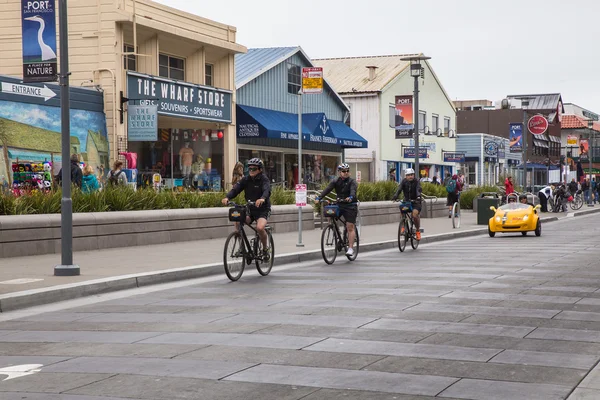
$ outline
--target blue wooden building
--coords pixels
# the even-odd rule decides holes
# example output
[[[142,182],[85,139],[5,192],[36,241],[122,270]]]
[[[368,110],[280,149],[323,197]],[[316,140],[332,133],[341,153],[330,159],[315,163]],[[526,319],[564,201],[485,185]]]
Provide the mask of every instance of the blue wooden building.
[[[243,163],[253,157],[260,157],[265,162],[265,171],[272,182],[291,188],[298,182],[298,106],[302,68],[314,66],[311,60],[300,47],[250,49],[246,54],[237,54],[235,60],[237,141],[238,147],[238,159]],[[346,125],[350,109],[325,80],[322,94],[302,94],[303,181],[311,186],[317,186],[336,175],[336,167],[342,161],[344,148],[367,148],[367,141],[359,134]]]

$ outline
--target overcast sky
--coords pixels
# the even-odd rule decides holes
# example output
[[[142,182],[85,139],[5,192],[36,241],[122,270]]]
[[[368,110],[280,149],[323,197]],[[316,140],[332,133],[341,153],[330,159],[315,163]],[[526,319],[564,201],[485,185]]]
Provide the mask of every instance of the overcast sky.
[[[431,64],[452,99],[486,99],[497,101],[510,94],[561,92],[564,103],[573,103],[600,113],[600,52],[596,47],[600,38],[600,0],[513,0],[493,1],[471,0],[320,0],[224,0],[218,1],[156,0],[161,3],[237,27],[237,42],[249,48],[300,45],[311,58],[399,54],[421,52],[432,57]]]

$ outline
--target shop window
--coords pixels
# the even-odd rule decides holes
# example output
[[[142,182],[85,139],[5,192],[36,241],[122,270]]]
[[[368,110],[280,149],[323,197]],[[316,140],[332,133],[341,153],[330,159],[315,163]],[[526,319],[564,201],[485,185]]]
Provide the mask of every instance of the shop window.
[[[436,134],[438,133],[439,125],[439,116],[434,114],[433,116],[432,114],[432,125],[431,132]]]
[[[214,66],[211,64],[205,64],[205,85],[212,86],[214,86],[213,82],[213,78]]]
[[[288,63],[287,65],[288,93],[296,95],[300,92],[301,88],[301,67],[294,64]]]
[[[418,127],[420,132],[424,132],[426,128],[426,112],[422,111],[419,111],[419,127]]]
[[[185,61],[184,59],[166,55],[161,53],[159,56],[159,76],[179,80],[185,80]]]
[[[444,133],[447,134],[449,133],[450,129],[450,118],[448,117],[444,117]]]
[[[133,71],[137,71],[137,56],[134,54],[125,54],[124,57],[124,69],[126,70]],[[134,47],[129,45],[124,45],[124,53],[134,53]]]

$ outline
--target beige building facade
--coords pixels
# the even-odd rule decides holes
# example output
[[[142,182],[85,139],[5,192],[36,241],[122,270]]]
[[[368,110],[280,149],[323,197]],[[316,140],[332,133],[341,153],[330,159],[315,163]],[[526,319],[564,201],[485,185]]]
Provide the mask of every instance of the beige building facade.
[[[179,152],[185,147],[192,149],[194,163],[201,164],[210,173],[216,173],[221,179],[219,186],[227,187],[236,160],[234,54],[246,52],[246,48],[236,43],[236,28],[146,0],[72,0],[68,2],[69,54],[70,84],[74,87],[92,87],[103,92],[111,162],[121,157],[120,152],[133,152],[137,154],[139,172],[163,167],[163,176],[170,176],[169,162],[173,168],[173,179],[181,178],[185,169],[181,164],[188,164],[190,151]],[[159,114],[157,138],[156,142],[128,141],[127,122],[128,102],[122,102],[122,97],[130,99],[139,94],[127,93],[133,82],[151,81],[159,86],[169,84],[177,89],[190,88],[190,109],[164,106],[157,97]],[[1,4],[0,23],[0,74],[22,78],[21,24],[21,0],[2,0]],[[192,100],[221,107],[225,113],[201,111],[193,113]],[[165,156],[166,151],[174,155]]]

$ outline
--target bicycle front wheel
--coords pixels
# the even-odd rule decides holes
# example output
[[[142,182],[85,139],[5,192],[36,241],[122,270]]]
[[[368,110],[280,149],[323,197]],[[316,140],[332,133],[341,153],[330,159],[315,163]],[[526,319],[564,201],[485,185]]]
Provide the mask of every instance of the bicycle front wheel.
[[[322,232],[321,245],[321,249],[323,258],[326,263],[330,265],[334,262],[337,256],[337,238],[334,227],[332,225],[328,225]]]
[[[398,245],[400,252],[404,252],[408,238],[408,225],[405,217],[401,217],[398,230]]]
[[[413,221],[410,228],[411,230],[410,238],[411,242],[411,247],[416,250],[418,247],[420,241],[416,239],[416,228]]]
[[[461,219],[460,212],[460,206],[458,202],[455,202],[452,209],[452,220],[453,228],[460,228]]]
[[[268,246],[267,252],[265,254],[262,243],[258,237],[257,239],[259,244],[258,247],[258,253],[255,260],[256,268],[260,275],[265,276],[269,274],[271,270],[274,263],[275,250],[274,249],[274,241],[271,232],[267,231],[268,236],[267,240]]]
[[[224,262],[224,267],[227,277],[232,281],[237,281],[242,276],[245,266],[244,247],[241,235],[239,232],[233,232],[228,237],[225,242],[223,262]]]
[[[573,200],[570,204],[570,207],[574,210],[578,210],[583,206],[584,202],[583,197],[581,196],[575,196]]]

